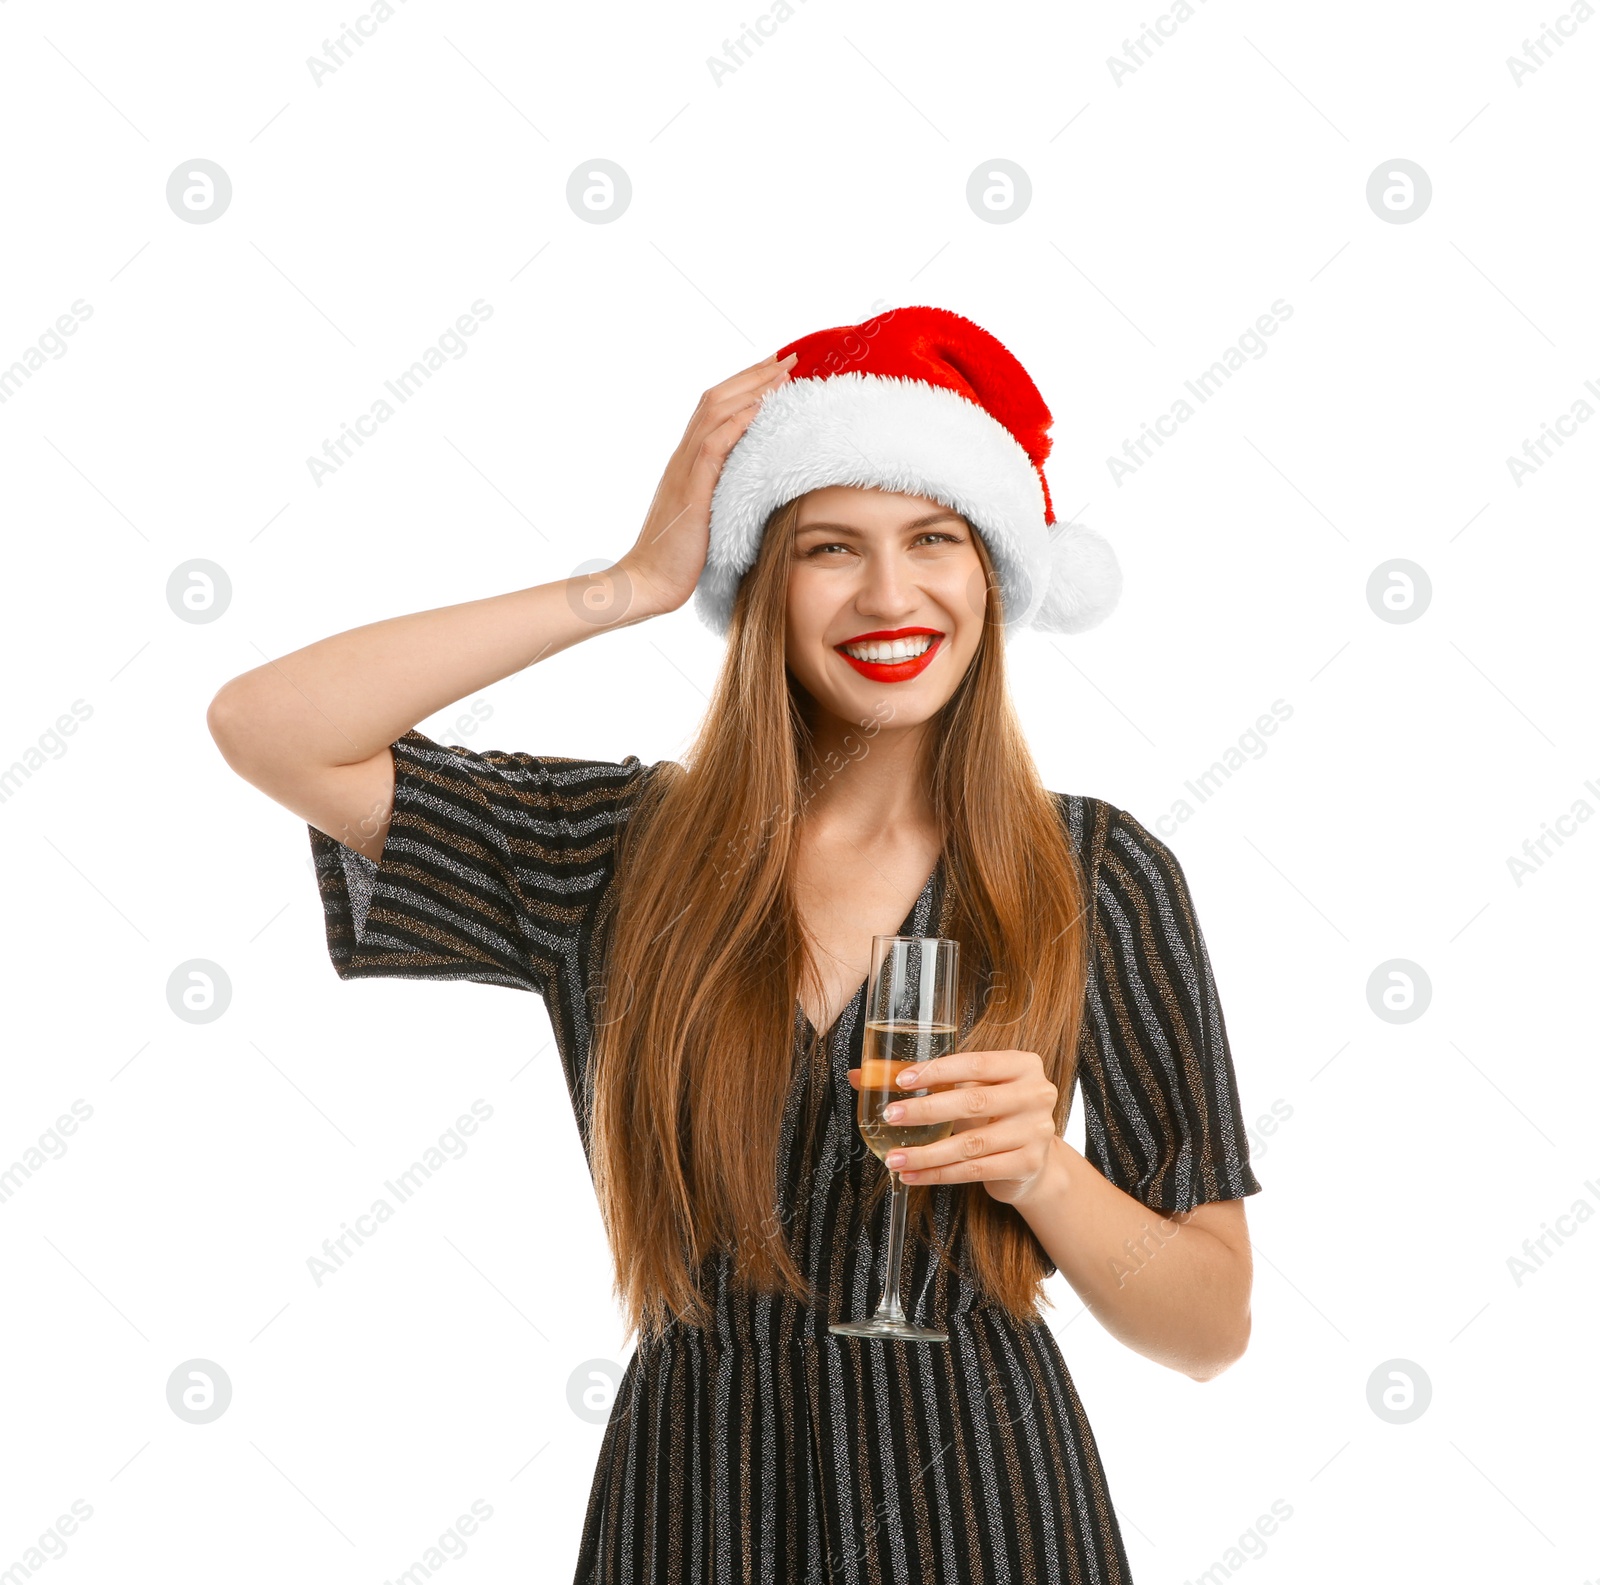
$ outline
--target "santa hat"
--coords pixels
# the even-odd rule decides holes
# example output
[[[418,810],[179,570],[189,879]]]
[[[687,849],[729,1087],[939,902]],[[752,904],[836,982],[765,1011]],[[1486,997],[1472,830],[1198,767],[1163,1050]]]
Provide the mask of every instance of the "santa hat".
[[[767,391],[755,416],[728,455],[711,499],[709,555],[695,591],[695,609],[712,631],[725,636],[740,580],[755,562],[766,520],[776,508],[809,491],[830,485],[868,486],[931,498],[961,514],[982,537],[1001,587],[1007,639],[1024,628],[1053,633],[1079,633],[1101,622],[1118,602],[1122,578],[1116,555],[1104,537],[1080,524],[1056,524],[1042,465],[1051,448],[1051,414],[1024,367],[993,335],[959,314],[927,305],[887,310],[865,322],[815,332],[780,348],[777,358],[799,353],[788,380]]]

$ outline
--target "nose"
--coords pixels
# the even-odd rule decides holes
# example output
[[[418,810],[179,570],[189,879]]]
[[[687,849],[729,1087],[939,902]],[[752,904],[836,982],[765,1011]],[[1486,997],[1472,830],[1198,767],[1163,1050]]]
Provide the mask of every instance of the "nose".
[[[915,581],[915,569],[905,556],[893,552],[873,551],[867,555],[865,568],[855,602],[857,610],[864,616],[880,620],[887,626],[916,611],[922,603],[922,594]]]

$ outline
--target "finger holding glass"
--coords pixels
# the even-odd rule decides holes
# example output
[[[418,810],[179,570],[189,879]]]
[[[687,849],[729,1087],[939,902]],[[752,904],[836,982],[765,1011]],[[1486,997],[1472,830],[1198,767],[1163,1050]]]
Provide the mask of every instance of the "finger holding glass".
[[[895,1132],[896,1140],[883,1159],[908,1185],[981,1182],[993,1198],[1014,1205],[1046,1176],[1058,1135],[1055,1111],[1059,1089],[1045,1074],[1041,1057],[1035,1052],[1006,1049],[953,1053],[896,1070],[897,1096],[881,1110],[884,1127]]]

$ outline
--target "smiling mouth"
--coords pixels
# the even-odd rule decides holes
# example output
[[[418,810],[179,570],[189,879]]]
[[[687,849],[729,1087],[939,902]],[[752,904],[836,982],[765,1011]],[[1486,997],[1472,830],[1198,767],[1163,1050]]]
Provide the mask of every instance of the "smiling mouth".
[[[848,655],[857,659],[878,662],[899,661],[919,656],[932,646],[939,635],[923,633],[892,641],[880,640],[871,640],[837,646]]]
[[[900,635],[868,638],[834,646],[836,651],[861,674],[875,681],[896,682],[909,680],[920,674],[938,653],[945,634],[928,630],[914,630]]]

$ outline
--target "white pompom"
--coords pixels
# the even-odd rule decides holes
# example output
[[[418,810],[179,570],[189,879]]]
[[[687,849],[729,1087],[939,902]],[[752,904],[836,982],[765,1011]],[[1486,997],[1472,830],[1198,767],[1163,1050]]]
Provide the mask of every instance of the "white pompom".
[[[1051,581],[1045,596],[1028,627],[1043,632],[1073,634],[1093,628],[1109,615],[1119,601],[1123,580],[1120,565],[1110,542],[1096,531],[1081,524],[1055,524],[1051,529]]]

